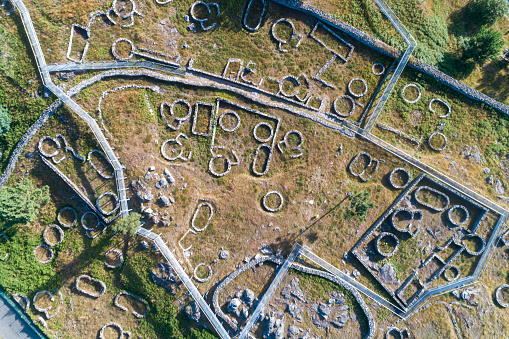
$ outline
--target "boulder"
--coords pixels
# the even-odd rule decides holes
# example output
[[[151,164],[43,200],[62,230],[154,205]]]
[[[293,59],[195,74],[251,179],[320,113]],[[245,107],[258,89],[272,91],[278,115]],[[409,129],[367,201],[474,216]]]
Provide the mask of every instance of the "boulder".
[[[219,257],[220,259],[224,260],[228,259],[229,255],[229,252],[226,250],[222,250],[221,252],[220,250]]]
[[[291,337],[297,336],[302,330],[302,329],[294,325],[290,325],[288,328],[288,336]]]
[[[241,302],[238,298],[234,298],[229,302],[228,307],[228,312],[232,312],[232,313],[236,312],[239,307],[240,307],[241,303]]]
[[[167,187],[168,185],[168,181],[164,177],[158,181],[155,185],[155,186],[157,189],[161,189]]]
[[[164,207],[166,207],[170,205],[171,205],[170,199],[167,197],[163,195],[162,195],[159,200],[160,200],[160,201]]]
[[[389,263],[386,263],[381,267],[380,272],[380,278],[383,283],[387,284],[394,283],[397,279],[397,275],[395,269],[393,265]]]
[[[318,307],[318,311],[317,311],[320,316],[325,320],[328,318],[331,312],[330,306],[324,303],[320,303]]]
[[[496,179],[495,183],[494,188],[495,193],[499,195],[503,195],[505,193],[505,189],[502,183],[499,179]]]
[[[246,289],[243,295],[245,300],[248,304],[252,304],[255,299],[255,294],[252,290],[248,289]]]
[[[170,171],[166,168],[165,168],[163,173],[166,177],[168,182],[171,184],[175,182],[175,180]]]

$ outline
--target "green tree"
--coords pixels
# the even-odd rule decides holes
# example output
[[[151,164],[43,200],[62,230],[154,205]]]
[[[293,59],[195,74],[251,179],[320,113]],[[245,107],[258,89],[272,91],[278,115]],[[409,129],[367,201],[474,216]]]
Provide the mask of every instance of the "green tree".
[[[17,222],[28,223],[34,221],[37,217],[41,207],[49,202],[49,187],[45,186],[39,189],[34,186],[30,179],[26,179],[21,182],[16,184],[12,187],[6,186],[0,192],[0,217],[10,223]]]
[[[484,26],[474,38],[468,42],[464,55],[465,59],[472,59],[476,64],[480,65],[484,64],[488,60],[493,60],[498,58],[504,45],[504,41],[502,38],[502,33],[492,28]]]
[[[11,122],[11,118],[7,109],[1,106],[0,107],[0,135],[4,135],[5,134],[9,131]]]
[[[135,236],[138,228],[141,224],[141,214],[137,213],[130,213],[126,218],[118,219],[112,227],[112,230],[116,232],[116,233],[120,233],[126,236],[130,237]]]
[[[350,195],[350,207],[346,210],[345,215],[348,220],[353,217],[357,217],[361,222],[365,222],[366,216],[370,209],[374,207],[374,203],[370,201],[370,194],[368,191],[355,193]]]
[[[467,16],[469,23],[474,23],[479,26],[490,25],[494,23],[497,19],[501,18],[509,13],[509,4],[507,0],[471,0],[465,8]]]

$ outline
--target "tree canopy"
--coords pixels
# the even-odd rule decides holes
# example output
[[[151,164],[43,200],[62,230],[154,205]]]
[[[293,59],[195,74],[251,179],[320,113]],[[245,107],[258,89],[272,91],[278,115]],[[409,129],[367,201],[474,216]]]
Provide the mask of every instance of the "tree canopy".
[[[493,60],[498,58],[505,43],[502,37],[502,33],[498,31],[493,28],[482,27],[478,34],[468,43],[465,52],[465,57],[472,60],[476,63],[480,65],[484,64],[487,60]]]
[[[34,221],[38,215],[41,207],[48,203],[50,198],[49,191],[49,187],[45,186],[39,189],[34,186],[30,179],[24,179],[22,182],[18,183],[11,187],[7,186],[0,191],[0,217],[8,222],[17,222],[28,223]]]
[[[5,134],[9,131],[11,122],[11,118],[7,109],[1,106],[0,107],[0,135],[4,135]]]
[[[126,235],[132,236],[136,235],[136,231],[141,224],[141,214],[133,212],[129,214],[126,218],[118,219],[112,227],[112,231]]]
[[[489,24],[493,24],[497,20],[505,15],[509,14],[509,4],[507,0],[471,0],[466,7],[467,15],[470,22],[482,26]]]

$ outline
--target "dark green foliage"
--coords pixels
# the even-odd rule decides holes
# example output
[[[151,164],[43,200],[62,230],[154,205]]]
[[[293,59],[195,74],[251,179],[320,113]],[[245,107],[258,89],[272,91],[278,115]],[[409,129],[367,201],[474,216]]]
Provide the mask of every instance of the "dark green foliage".
[[[5,186],[0,192],[0,217],[9,223],[17,222],[26,223],[34,221],[38,215],[41,207],[49,202],[49,187],[45,186],[39,189],[35,188],[30,179],[25,179],[20,183],[16,183],[13,187]]]
[[[480,26],[493,24],[497,19],[501,18],[509,13],[509,4],[507,0],[471,0],[465,8],[466,16],[468,18],[469,24],[476,24]]]
[[[141,224],[141,215],[138,213],[130,213],[126,218],[122,218],[118,219],[112,227],[113,231],[126,235],[135,236],[138,228]]]
[[[504,45],[504,41],[502,37],[502,33],[492,28],[488,28],[486,27],[482,27],[478,34],[471,40],[467,43],[467,47],[465,51],[464,59],[472,59],[476,63],[480,65],[484,64],[487,60],[494,60],[498,58]]]
[[[0,244],[0,255],[5,255],[5,253],[9,253],[8,259],[0,266],[0,282],[5,289],[10,292],[18,292],[26,295],[30,295],[38,291],[45,290],[51,291],[60,286],[62,283],[59,273],[55,270],[54,261],[44,265],[37,262],[33,254],[34,248],[41,243],[41,239],[25,233],[23,229],[14,229],[14,227],[6,232],[10,242]]]
[[[7,109],[1,106],[0,107],[0,136],[5,134],[9,131],[10,127],[11,121],[12,120]]]
[[[357,217],[361,222],[365,222],[366,216],[370,209],[374,207],[374,204],[370,200],[370,195],[369,191],[364,191],[362,192],[358,192],[350,195],[350,199],[351,203],[350,204],[349,209],[346,210],[345,215],[346,218],[349,219],[353,217]]]

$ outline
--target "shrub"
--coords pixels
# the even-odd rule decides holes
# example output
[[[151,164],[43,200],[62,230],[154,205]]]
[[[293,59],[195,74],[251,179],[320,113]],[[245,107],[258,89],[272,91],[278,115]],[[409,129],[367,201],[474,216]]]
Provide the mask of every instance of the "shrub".
[[[502,38],[502,33],[492,28],[487,28],[485,25],[474,38],[468,42],[466,48],[464,57],[467,59],[472,59],[476,63],[480,65],[484,64],[488,60],[493,60],[498,58],[504,45],[504,41]]]
[[[9,131],[11,122],[11,118],[7,109],[1,106],[0,107],[0,136],[5,134]]]
[[[370,209],[374,207],[374,204],[370,200],[370,195],[369,191],[364,191],[362,192],[355,193],[350,196],[351,202],[349,208],[345,213],[346,218],[349,219],[353,217],[357,217],[360,221],[365,222],[366,216]]]
[[[138,228],[141,224],[140,217],[142,216],[138,213],[130,213],[127,217],[122,219],[118,219],[115,223],[112,228],[113,231],[126,235],[132,236],[136,235],[136,232]]]
[[[41,207],[49,202],[49,187],[45,186],[39,189],[35,188],[30,179],[26,179],[21,182],[16,184],[12,187],[5,186],[0,192],[0,217],[10,223],[16,222],[27,223],[34,221],[38,215]]]
[[[479,26],[488,25],[493,24],[497,19],[501,18],[509,13],[509,4],[507,0],[471,0],[465,8],[466,15],[470,22],[475,23]]]

